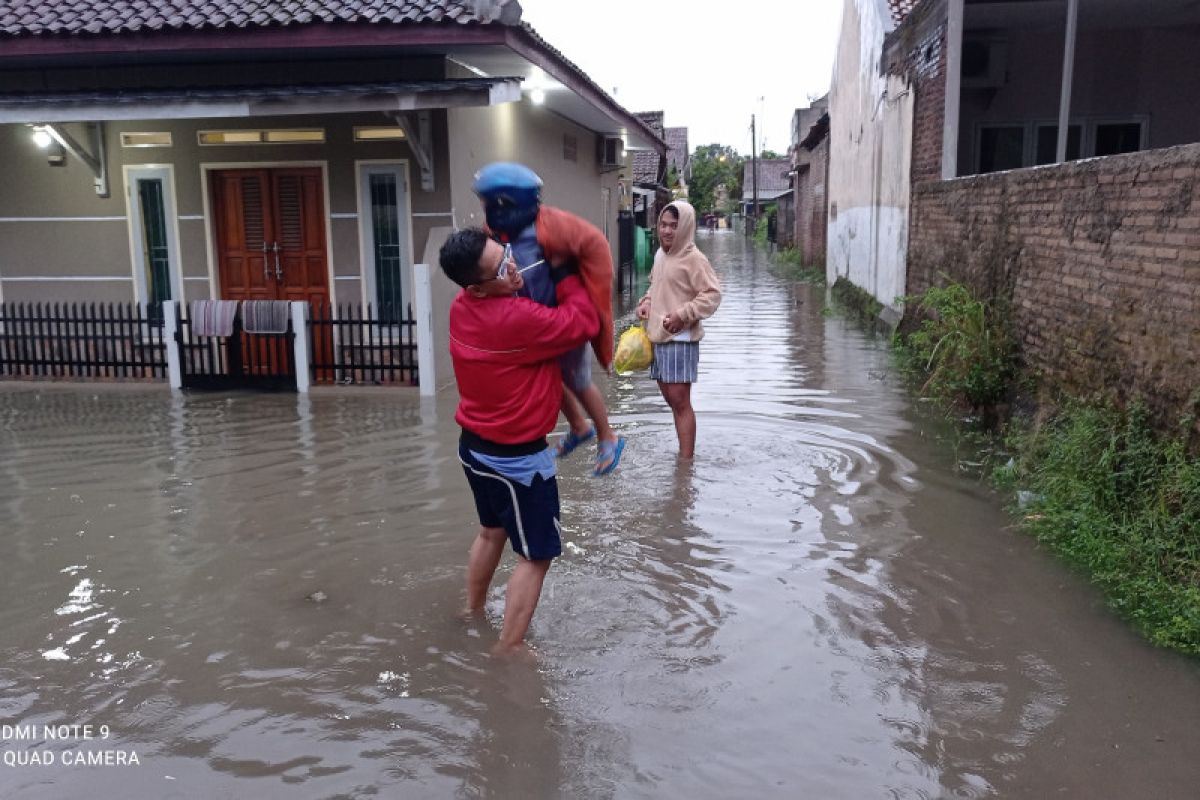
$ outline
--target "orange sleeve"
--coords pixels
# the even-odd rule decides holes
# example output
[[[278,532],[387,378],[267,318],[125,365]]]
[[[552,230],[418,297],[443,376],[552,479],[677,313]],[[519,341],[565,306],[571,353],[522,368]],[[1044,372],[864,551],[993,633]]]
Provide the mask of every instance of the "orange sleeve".
[[[538,242],[546,258],[552,263],[567,259],[575,260],[587,292],[600,317],[600,331],[591,342],[598,361],[606,370],[611,365],[614,352],[613,334],[614,330],[612,307],[613,263],[608,240],[598,228],[580,217],[553,207],[542,206],[536,222]]]

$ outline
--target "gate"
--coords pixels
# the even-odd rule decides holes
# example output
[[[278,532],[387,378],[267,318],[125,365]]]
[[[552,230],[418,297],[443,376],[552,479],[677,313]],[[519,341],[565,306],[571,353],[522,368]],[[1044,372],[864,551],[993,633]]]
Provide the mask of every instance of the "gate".
[[[184,303],[174,305],[176,317],[176,339],[179,349],[181,387],[187,389],[212,390],[253,389],[271,391],[297,391],[297,375],[294,353],[295,332],[289,314],[286,332],[277,334],[247,333],[243,330],[240,305],[233,319],[232,332],[227,336],[195,335],[191,317],[183,318],[181,311]]]

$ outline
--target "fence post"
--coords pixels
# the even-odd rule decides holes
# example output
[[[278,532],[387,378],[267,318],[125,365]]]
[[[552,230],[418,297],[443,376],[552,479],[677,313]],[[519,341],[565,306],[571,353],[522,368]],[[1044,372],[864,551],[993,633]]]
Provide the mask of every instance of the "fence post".
[[[415,332],[417,344],[419,393],[422,396],[433,396],[436,389],[433,344],[433,316],[431,278],[431,272],[428,264],[419,263],[414,265]]]
[[[179,302],[172,300],[166,300],[162,302],[163,324],[163,332],[166,355],[169,385],[171,389],[178,390],[182,389],[181,355],[182,344],[179,340]]]
[[[293,301],[290,305],[290,310],[294,335],[293,342],[297,392],[303,394],[308,393],[310,386],[310,360],[308,327],[309,303],[305,301]]]

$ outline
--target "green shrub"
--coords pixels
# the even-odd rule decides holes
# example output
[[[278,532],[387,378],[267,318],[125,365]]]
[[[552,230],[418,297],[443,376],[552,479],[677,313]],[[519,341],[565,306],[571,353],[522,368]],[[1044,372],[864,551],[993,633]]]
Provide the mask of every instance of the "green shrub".
[[[933,287],[920,296],[905,299],[905,303],[915,303],[917,312],[922,321],[916,330],[898,340],[897,345],[903,367],[911,375],[920,381],[922,394],[950,405],[985,411],[992,409],[1006,398],[1015,373],[1016,351],[1006,318],[960,284],[952,283],[942,287]]]
[[[764,247],[768,244],[767,239],[767,215],[764,214],[757,219],[753,235],[753,239],[756,244]]]

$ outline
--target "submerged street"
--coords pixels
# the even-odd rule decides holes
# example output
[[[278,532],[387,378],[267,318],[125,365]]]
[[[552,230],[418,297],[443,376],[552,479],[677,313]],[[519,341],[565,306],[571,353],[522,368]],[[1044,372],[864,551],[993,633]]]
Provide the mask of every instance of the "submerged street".
[[[458,619],[466,554],[478,524],[456,453],[453,390],[423,404],[414,390],[327,390],[312,394],[172,394],[160,387],[0,385],[0,721],[13,726],[93,725],[94,736],[3,738],[0,795],[15,798],[112,797],[693,798],[1194,797],[1199,781],[1200,664],[1150,647],[1103,605],[1098,593],[1021,533],[987,484],[954,471],[953,453],[895,376],[885,344],[823,309],[825,291],[783,280],[741,235],[724,231],[697,236],[724,283],[724,302],[707,327],[694,399],[698,420],[697,459],[680,466],[670,412],[647,373],[601,380],[615,425],[629,439],[620,468],[607,478],[591,478],[589,446],[561,465],[565,554],[552,568],[531,631],[535,663],[491,657],[503,603],[502,581],[493,590],[486,625]],[[125,764],[77,762],[78,752],[122,752]],[[30,753],[55,753],[54,763],[31,763]]]

